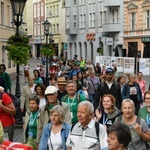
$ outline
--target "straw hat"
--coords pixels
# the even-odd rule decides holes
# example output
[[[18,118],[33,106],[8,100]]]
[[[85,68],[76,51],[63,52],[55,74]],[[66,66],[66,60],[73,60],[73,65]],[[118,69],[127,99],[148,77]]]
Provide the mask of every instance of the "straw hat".
[[[58,77],[57,80],[57,84],[66,84],[66,80],[65,77]]]

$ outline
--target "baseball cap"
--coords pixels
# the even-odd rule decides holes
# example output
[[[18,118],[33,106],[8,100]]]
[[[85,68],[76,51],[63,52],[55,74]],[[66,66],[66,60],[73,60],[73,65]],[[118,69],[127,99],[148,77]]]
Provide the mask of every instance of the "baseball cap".
[[[56,87],[54,86],[48,86],[45,91],[45,95],[49,94],[53,94],[57,92],[58,91]]]
[[[111,68],[107,68],[105,72],[106,74],[111,73],[109,74],[114,74],[114,70]]]

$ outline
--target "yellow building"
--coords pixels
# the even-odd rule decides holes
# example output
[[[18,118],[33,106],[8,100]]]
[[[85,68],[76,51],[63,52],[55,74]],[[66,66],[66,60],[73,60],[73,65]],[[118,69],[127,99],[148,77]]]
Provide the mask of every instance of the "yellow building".
[[[127,57],[128,56],[133,57],[137,57],[139,54],[139,57],[150,58],[150,1],[148,0],[133,0],[135,1],[124,0],[124,47],[126,50]],[[141,52],[141,57],[140,55]]]
[[[60,0],[62,1],[54,0],[45,0],[45,15],[46,19],[50,22],[52,26],[50,27],[52,27],[50,33],[54,34],[53,35],[53,46],[55,50],[55,54],[58,56],[60,55],[62,48],[62,41],[63,43],[61,35],[62,27],[63,23],[62,25],[62,20],[66,21],[64,20],[66,19],[61,17],[66,15],[62,14],[63,5],[64,1]]]
[[[11,23],[12,21],[12,10],[10,0],[0,0],[0,64],[2,63],[6,65],[7,72],[9,73],[13,73],[15,68],[15,67],[14,63],[10,60],[8,60],[7,56],[7,52],[5,48],[5,47],[7,43],[7,41],[10,36],[15,34],[15,28],[13,27]]]

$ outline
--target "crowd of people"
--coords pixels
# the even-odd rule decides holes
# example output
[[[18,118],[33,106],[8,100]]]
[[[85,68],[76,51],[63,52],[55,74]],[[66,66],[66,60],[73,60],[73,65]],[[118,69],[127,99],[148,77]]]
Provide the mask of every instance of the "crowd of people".
[[[55,59],[49,69],[49,87],[45,81],[45,73],[42,65],[38,63],[33,72],[33,76],[28,73],[30,65],[25,65],[24,72],[26,85],[22,89],[20,100],[20,108],[21,112],[24,117],[23,134],[24,143],[28,143],[29,139],[33,139],[35,143],[34,149],[45,150],[89,150],[87,149],[96,150],[139,150],[150,150],[150,89],[146,89],[146,83],[143,79],[143,75],[141,71],[137,75],[133,74],[123,74],[119,75],[117,71],[117,67],[111,68],[106,68],[106,66],[100,66],[99,62],[94,65],[89,61],[84,61],[82,57],[81,60],[64,61],[58,61]],[[12,102],[7,93],[11,93],[11,83],[9,75],[5,71],[6,69],[4,65],[0,65],[0,78],[2,78],[4,82],[0,86],[0,113],[0,119],[4,129],[4,132],[8,134],[9,140],[13,141],[14,127],[15,122],[13,116],[16,111]],[[4,75],[8,76],[3,79]]]

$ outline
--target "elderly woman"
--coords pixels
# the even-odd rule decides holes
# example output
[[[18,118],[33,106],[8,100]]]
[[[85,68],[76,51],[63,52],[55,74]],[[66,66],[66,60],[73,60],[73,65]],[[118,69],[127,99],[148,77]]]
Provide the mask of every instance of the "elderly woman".
[[[33,139],[38,145],[39,141],[36,139],[38,139],[37,137],[39,129],[38,130],[39,125],[38,127],[40,120],[39,122],[40,113],[39,106],[40,100],[38,96],[33,96],[29,98],[29,108],[26,112],[24,125],[23,129],[24,127],[24,143],[26,143],[29,141],[27,140]]]
[[[108,136],[107,140],[108,144],[108,150],[127,150],[127,148],[129,144],[131,141],[131,134],[128,126],[124,125],[125,124],[117,123],[119,124],[114,124],[109,127],[108,128],[107,130]]]
[[[95,72],[92,71],[90,75],[87,79],[88,83],[88,87],[87,91],[89,95],[89,99],[91,103],[92,102],[93,104],[94,100],[95,94],[98,86],[100,83],[99,77],[95,76]]]
[[[64,115],[62,107],[58,105],[57,105],[53,107],[50,112],[50,117],[51,123],[48,124],[44,127],[42,135],[40,142],[39,149],[42,150],[67,150],[66,145],[66,141],[69,133],[70,127],[68,124],[63,122]]]
[[[136,81],[136,77],[135,74],[130,74],[129,76],[129,80],[124,86],[122,90],[122,98],[125,99],[129,98],[130,99],[134,102],[135,108],[135,114],[137,115],[140,108],[140,105],[143,101],[142,97],[142,93],[139,85]]]
[[[134,116],[135,109],[134,102],[130,99],[124,99],[122,103],[122,107],[121,108],[123,115],[119,117],[116,118],[115,123],[121,123],[127,125],[130,129],[131,134],[132,138],[132,139],[129,145],[129,149],[136,150],[138,150],[140,147],[140,150],[146,150],[146,146],[145,142],[149,142],[150,140],[150,133],[149,128],[144,119],[141,118],[135,115]]]
[[[111,125],[112,125],[115,120],[115,118],[119,115],[119,111],[118,110],[115,106],[115,102],[116,102],[115,98],[110,94],[106,94],[102,97],[101,102],[101,107],[99,107],[99,108],[95,110],[96,118],[95,116],[95,121],[97,121],[101,123],[102,124],[107,127]]]
[[[149,127],[150,129],[150,89],[148,92],[147,90],[144,94],[144,102],[146,106],[145,106],[141,108],[140,109],[138,113],[138,116],[144,119]]]
[[[37,93],[34,91],[35,86],[34,81],[34,77],[33,76],[29,76],[28,81],[28,85],[23,86],[22,91],[21,97],[20,98],[21,102],[20,107],[22,114],[23,112],[25,116],[25,113],[29,106],[29,98]]]

